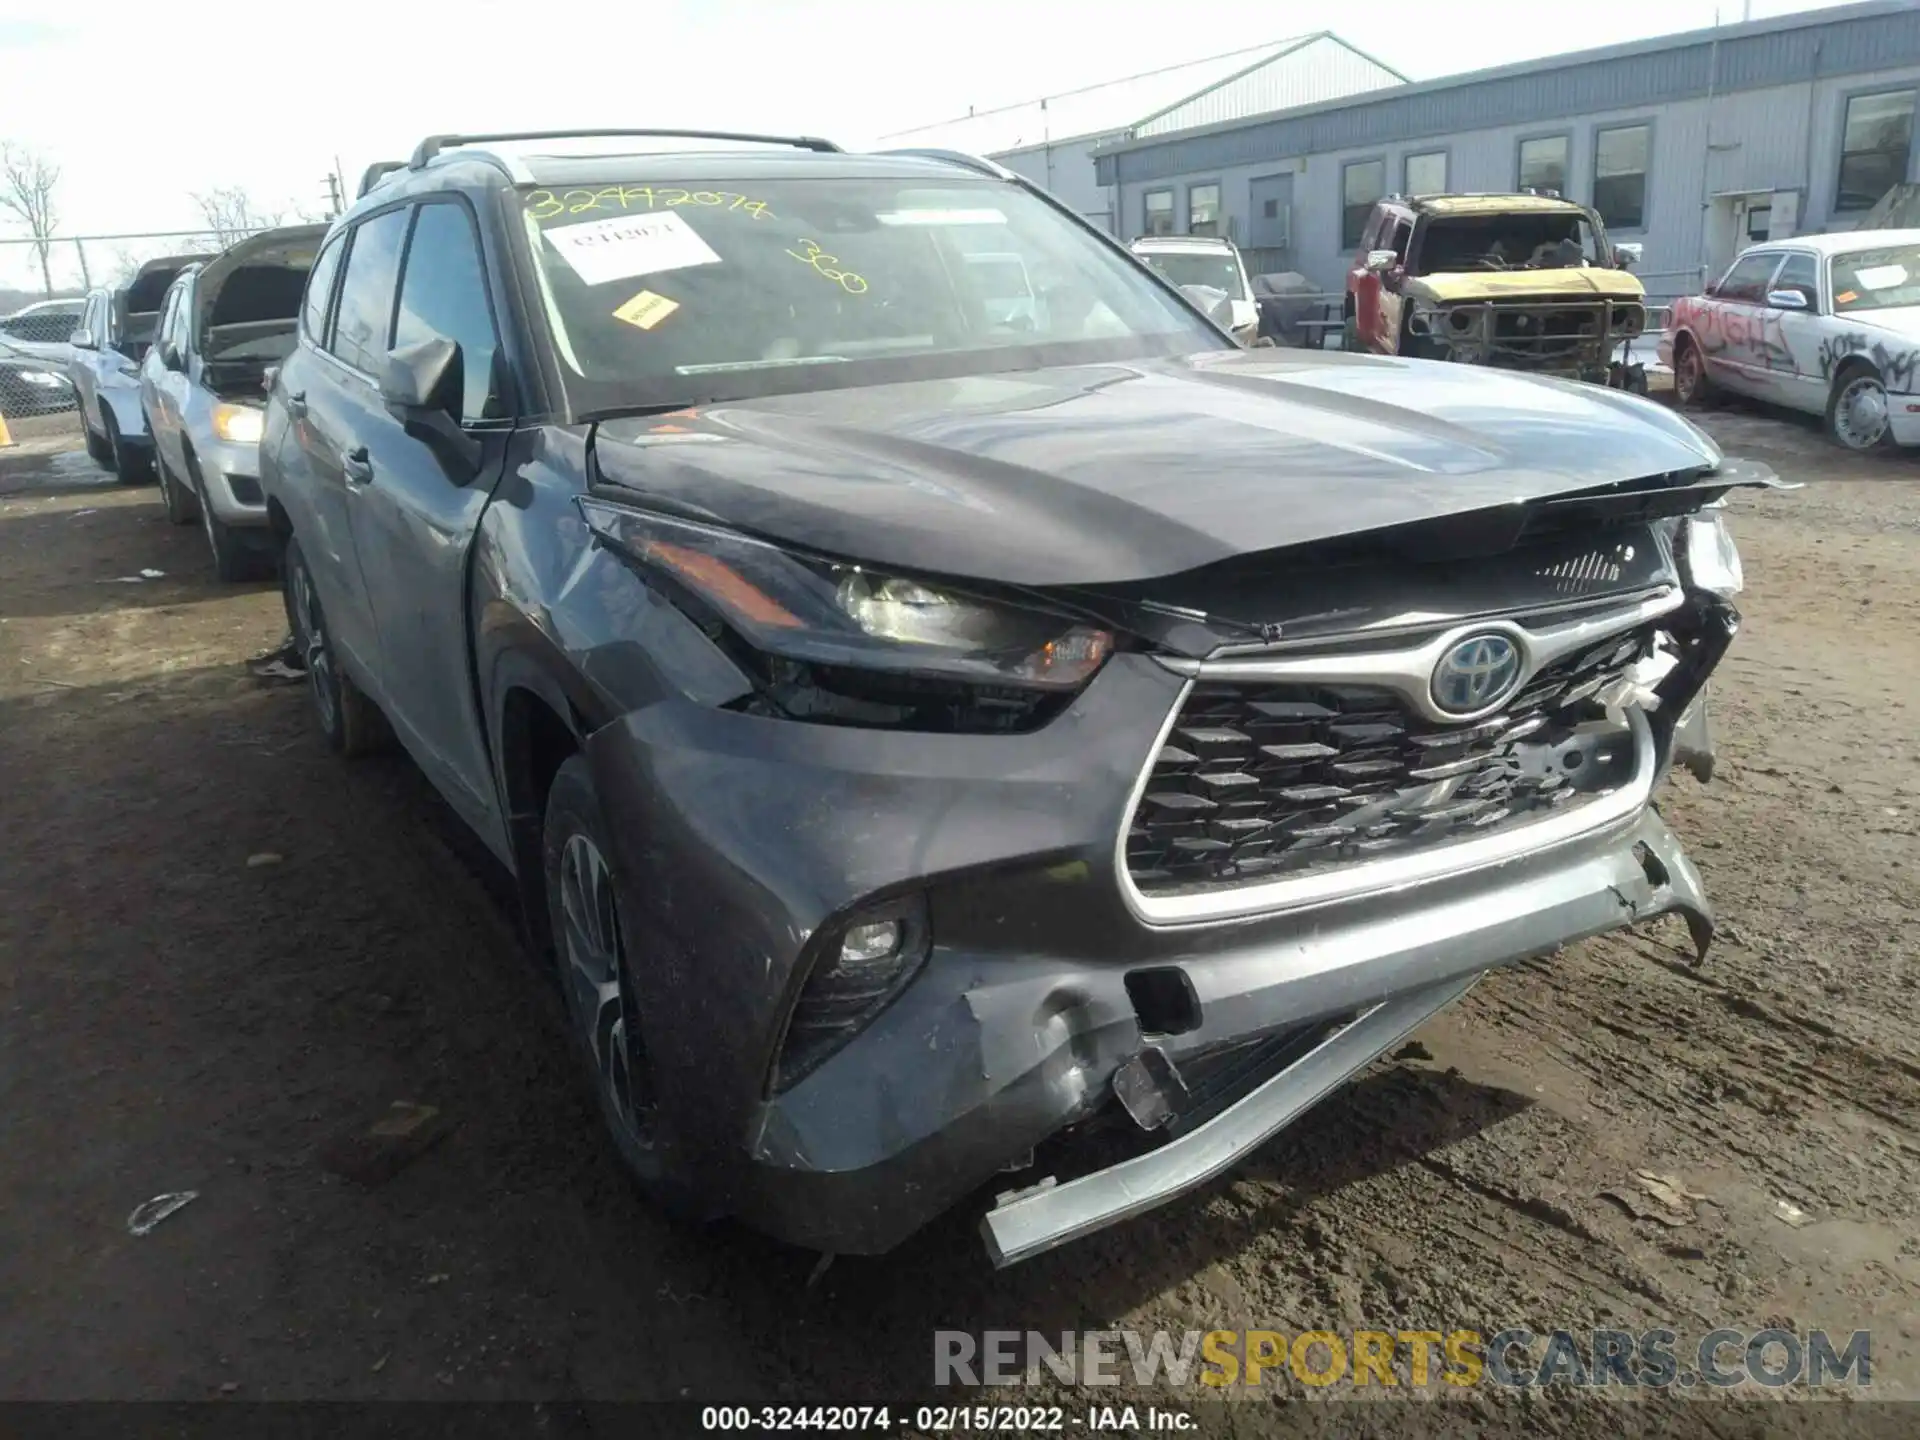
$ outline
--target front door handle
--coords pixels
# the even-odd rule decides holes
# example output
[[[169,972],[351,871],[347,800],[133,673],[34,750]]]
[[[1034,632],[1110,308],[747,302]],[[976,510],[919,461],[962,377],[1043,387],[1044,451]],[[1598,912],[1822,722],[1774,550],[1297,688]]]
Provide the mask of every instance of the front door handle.
[[[373,479],[373,468],[370,461],[368,449],[364,445],[343,453],[341,458],[344,477],[351,483],[363,485],[371,483]]]
[[[285,397],[286,405],[290,416],[296,419],[304,418],[308,410],[305,391],[288,392]]]

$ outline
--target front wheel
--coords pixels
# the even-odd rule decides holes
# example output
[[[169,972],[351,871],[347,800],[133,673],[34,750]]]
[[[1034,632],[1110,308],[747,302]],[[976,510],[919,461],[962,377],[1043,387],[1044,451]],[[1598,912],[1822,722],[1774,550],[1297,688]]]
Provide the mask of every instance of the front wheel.
[[[113,450],[106,436],[95,431],[92,425],[83,419],[83,430],[86,453],[94,463],[104,469],[111,471],[114,467]]]
[[[268,577],[271,568],[268,556],[252,544],[248,536],[235,530],[219,518],[207,497],[205,481],[194,455],[189,451],[187,461],[193,480],[196,503],[213,559],[216,576],[222,582],[231,583]]]
[[[607,1128],[624,1163],[651,1197],[684,1216],[700,1210],[669,1169],[631,971],[633,932],[623,921],[608,857],[607,829],[586,757],[577,754],[564,761],[551,784],[545,814],[542,853],[549,922],[569,1026]]]
[[[318,592],[297,540],[288,539],[282,563],[286,608],[294,628],[294,641],[305,660],[309,690],[324,737],[332,750],[350,758],[382,748],[389,733],[377,707],[365,696],[339,666]]]
[[[1886,443],[1890,432],[1890,412],[1883,380],[1871,367],[1855,366],[1842,372],[1833,385],[1826,411],[1826,427],[1831,437],[1845,448],[1858,453],[1870,451]]]
[[[163,455],[156,448],[155,462],[166,515],[169,522],[178,526],[190,525],[197,517],[199,501],[185,484],[172,475]]]

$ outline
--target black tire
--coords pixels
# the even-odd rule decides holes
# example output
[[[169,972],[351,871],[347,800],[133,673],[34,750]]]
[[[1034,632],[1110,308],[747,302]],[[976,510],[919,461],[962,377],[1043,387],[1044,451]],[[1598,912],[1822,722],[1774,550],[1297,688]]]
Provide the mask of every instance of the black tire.
[[[1828,436],[1842,447],[1855,453],[1869,453],[1891,445],[1890,409],[1882,376],[1871,363],[1857,361],[1843,365],[1833,381],[1825,411],[1825,426]],[[1862,411],[1871,412],[1877,409],[1877,424]]]
[[[217,578],[226,584],[270,577],[272,571],[271,556],[250,534],[236,531],[220,519],[206,498],[204,478],[193,454],[189,449],[186,459],[192,484],[194,503],[209,545]]]
[[[122,435],[116,418],[110,406],[102,406],[107,435],[107,444],[112,456],[111,468],[122,485],[140,485],[152,483],[155,478],[152,453],[128,445]]]
[[[1676,338],[1674,349],[1674,393],[1676,404],[1682,408],[1697,408],[1710,406],[1718,402],[1720,394],[1707,372],[1704,353],[1692,337],[1684,334]]]
[[[625,1165],[651,1198],[684,1219],[707,1213],[672,1169],[658,1118],[631,980],[627,935],[613,881],[606,825],[585,757],[575,754],[560,765],[549,792],[544,819],[542,867],[557,977],[563,994],[570,1034],[608,1131]]]
[[[111,446],[104,435],[96,433],[90,424],[86,423],[83,416],[83,430],[86,452],[95,463],[102,468],[110,471],[114,468],[113,453]]]
[[[155,461],[166,516],[169,522],[177,526],[191,525],[199,516],[200,503],[197,497],[186,484],[173,475],[156,445]]]
[[[287,540],[282,567],[287,611],[294,619],[294,638],[306,660],[308,685],[323,736],[336,753],[349,758],[375,752],[389,744],[392,734],[379,710],[341,669],[327,633],[324,611],[296,539]]]

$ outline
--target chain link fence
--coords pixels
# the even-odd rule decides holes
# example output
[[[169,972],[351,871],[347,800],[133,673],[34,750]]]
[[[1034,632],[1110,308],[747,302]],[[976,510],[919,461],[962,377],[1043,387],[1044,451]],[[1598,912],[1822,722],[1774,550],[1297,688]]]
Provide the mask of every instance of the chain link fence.
[[[0,414],[14,430],[20,421],[63,416],[77,429],[77,393],[69,377],[74,354],[70,338],[80,323],[87,293],[95,287],[118,291],[154,261],[209,258],[237,241],[268,227],[230,227],[213,229],[112,233],[44,238],[0,237]],[[103,350],[97,363],[114,367],[123,374],[140,360],[147,329],[136,315],[118,349]],[[28,427],[43,432],[45,423]]]

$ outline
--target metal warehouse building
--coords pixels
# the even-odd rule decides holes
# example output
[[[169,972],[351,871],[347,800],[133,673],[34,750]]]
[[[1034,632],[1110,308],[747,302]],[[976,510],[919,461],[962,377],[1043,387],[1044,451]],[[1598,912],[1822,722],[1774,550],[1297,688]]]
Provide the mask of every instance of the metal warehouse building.
[[[1309,104],[1251,117],[1210,115],[1204,95],[1094,147],[1095,182],[1120,217],[1119,233],[1227,233],[1249,250],[1251,271],[1295,270],[1337,291],[1372,203],[1383,194],[1551,188],[1597,208],[1616,237],[1644,243],[1641,274],[1654,296],[1687,293],[1749,241],[1852,226],[1895,183],[1914,179],[1916,99],[1920,94],[1920,7],[1908,0],[1872,2],[1727,26]]]
[[[1053,192],[1086,218],[1115,233],[1113,189],[1097,177],[1093,155],[1100,145],[1131,136],[1146,139],[1198,124],[1214,124],[1303,107],[1405,83],[1406,77],[1329,33],[1321,32],[1257,46],[888,135],[882,141],[889,147],[946,148],[989,157]],[[1189,198],[1199,208],[1195,233],[1208,233],[1204,194]]]

